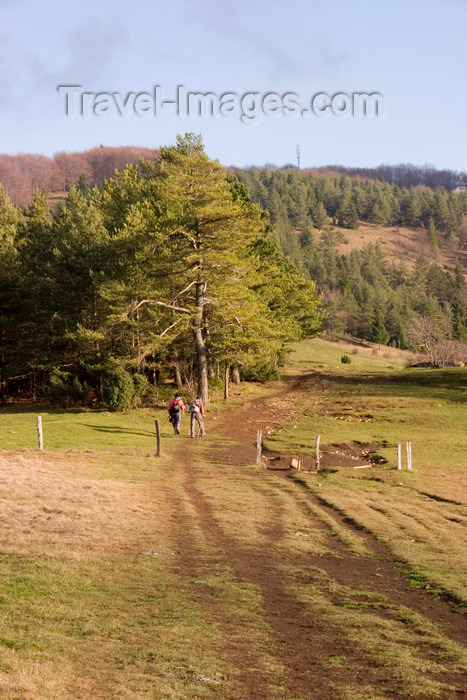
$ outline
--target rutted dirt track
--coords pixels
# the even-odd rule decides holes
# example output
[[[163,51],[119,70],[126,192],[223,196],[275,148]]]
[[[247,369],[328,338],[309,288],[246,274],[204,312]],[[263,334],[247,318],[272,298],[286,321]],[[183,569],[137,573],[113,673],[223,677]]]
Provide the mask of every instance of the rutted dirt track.
[[[271,653],[284,669],[286,695],[274,692],[271,673],[256,657],[248,639],[241,639],[233,635],[223,652],[238,669],[236,698],[297,698],[319,700],[343,697],[337,690],[343,683],[355,688],[378,682],[377,692],[367,697],[387,698],[404,696],[394,677],[380,673],[373,677],[374,662],[361,654],[358,648],[331,626],[323,624],[323,618],[292,593],[295,584],[320,585],[323,574],[334,584],[385,596],[389,606],[404,606],[434,623],[452,640],[465,644],[467,637],[465,616],[423,591],[410,589],[387,549],[370,534],[357,529],[337,512],[319,502],[314,495],[292,480],[288,473],[258,472],[253,476],[267,501],[268,521],[262,525],[261,535],[267,546],[247,545],[231,533],[216,513],[216,505],[203,491],[203,481],[206,477],[206,464],[214,470],[226,465],[241,468],[255,460],[255,433],[260,428],[265,432],[292,416],[309,378],[291,382],[289,387],[266,399],[258,399],[242,406],[225,409],[216,422],[208,421],[209,433],[234,438],[238,443],[206,448],[200,440],[188,441],[184,438],[179,451],[184,497],[190,503],[191,515],[202,534],[207,549],[201,559],[190,531],[189,519],[181,514],[178,524],[180,560],[177,565],[188,579],[215,562],[217,556],[228,562],[237,580],[253,586],[261,593],[264,620],[271,631],[274,641]],[[310,529],[326,539],[326,552],[317,559],[289,562],[292,566],[288,569],[279,545],[283,534],[285,514],[280,492],[286,479],[287,497],[292,500],[297,513],[306,518]],[[201,589],[192,593],[216,624],[226,629],[235,627],[236,619],[224,619],[221,601],[209,590]],[[369,555],[357,554],[332,533],[331,526],[315,514],[317,508],[351,534],[358,536],[369,551]],[[467,676],[450,678],[435,673],[431,676],[458,687],[444,697],[467,698]],[[325,659],[346,659],[338,668],[325,664]],[[387,607],[375,613],[383,619],[389,615]],[[426,697],[414,691],[404,697]]]

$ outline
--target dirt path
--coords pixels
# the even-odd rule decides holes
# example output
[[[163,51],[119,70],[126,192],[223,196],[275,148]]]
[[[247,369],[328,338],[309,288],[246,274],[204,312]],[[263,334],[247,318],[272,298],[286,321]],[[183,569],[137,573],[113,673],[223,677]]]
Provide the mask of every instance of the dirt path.
[[[273,395],[226,409],[217,414],[216,421],[208,420],[208,430],[217,438],[234,438],[238,444],[222,446],[222,440],[215,440],[215,447],[204,447],[200,441],[184,441],[180,449],[184,494],[191,504],[196,522],[209,548],[209,555],[214,561],[217,553],[229,562],[238,580],[253,585],[261,592],[264,619],[272,631],[274,642],[273,653],[285,670],[287,696],[276,694],[271,690],[272,676],[255,657],[248,640],[233,638],[223,651],[239,668],[237,698],[265,698],[280,697],[325,700],[342,696],[336,695],[336,669],[323,667],[323,659],[346,658],[346,664],[338,669],[338,681],[354,688],[368,683],[374,670],[372,661],[365,658],[337,630],[323,624],[322,616],[310,614],[310,610],[291,593],[296,579],[284,572],[277,544],[281,539],[285,514],[281,501],[275,493],[274,481],[279,486],[284,479],[292,483],[289,473],[257,472],[258,488],[263,485],[267,474],[268,521],[261,530],[268,546],[241,546],[238,539],[229,534],[216,517],[214,506],[203,492],[202,481],[205,476],[206,461],[214,468],[221,464],[241,467],[254,462],[256,429],[263,429],[263,435],[296,414],[302,392],[309,391],[312,378],[305,376],[288,380],[286,387],[279,387]],[[291,496],[297,512],[308,519],[310,528],[327,536],[327,553],[319,558],[319,569],[337,584],[384,595],[391,606],[405,606],[437,624],[450,639],[466,644],[467,637],[465,617],[423,591],[410,589],[387,549],[370,534],[359,530],[338,512],[322,503],[295,480]],[[333,518],[337,524],[362,540],[370,552],[370,556],[357,555],[336,538],[323,519],[316,517],[306,506],[306,501]],[[207,563],[199,561],[188,529],[180,533],[181,568],[193,574]],[[235,625],[235,620],[226,621],[219,601],[204,591],[195,593],[199,602],[219,625]],[[319,585],[315,561],[294,563],[302,583]],[[377,698],[401,697],[397,683],[389,676],[379,680]],[[462,687],[461,678],[449,679],[438,673],[437,680],[454,682]],[[467,698],[467,693],[459,690],[444,697]],[[319,396],[319,387],[313,386],[314,395]],[[423,697],[416,693],[409,697]]]

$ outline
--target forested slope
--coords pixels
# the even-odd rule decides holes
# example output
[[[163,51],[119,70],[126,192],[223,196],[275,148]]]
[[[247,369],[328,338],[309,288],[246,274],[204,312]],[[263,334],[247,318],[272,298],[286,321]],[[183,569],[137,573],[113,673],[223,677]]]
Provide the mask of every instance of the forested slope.
[[[38,190],[27,209],[16,208],[4,191],[0,189],[0,385],[3,398],[26,395],[91,402],[97,399],[114,408],[127,408],[141,399],[162,378],[173,377],[177,385],[191,386],[192,392],[208,399],[208,385],[234,368],[247,377],[264,378],[276,374],[287,342],[315,335],[321,327],[320,303],[313,281],[306,279],[282,253],[271,237],[266,213],[253,203],[244,187],[206,154],[200,139],[191,133],[172,147],[162,149],[160,157],[127,167],[100,186],[91,188],[84,180],[70,189],[66,201],[51,213],[47,196]]]
[[[467,242],[467,194],[443,189],[405,188],[382,181],[351,178],[344,174],[333,177],[319,177],[296,169],[274,170],[253,168],[235,172],[249,190],[253,199],[269,211],[276,239],[284,253],[311,279],[315,280],[319,291],[323,293],[327,312],[326,328],[335,333],[344,332],[375,342],[427,350],[434,362],[443,343],[443,354],[463,354],[465,350],[456,343],[467,343],[467,294],[463,261]],[[425,241],[422,249],[409,260],[406,249],[397,250],[397,243],[393,244],[393,256],[387,257],[380,242],[354,247],[348,254],[343,251],[347,230],[350,236],[363,224],[377,226],[380,236],[396,241],[401,227],[407,227]],[[448,249],[452,263],[451,267],[433,261],[443,257],[439,252]],[[434,256],[422,255],[428,249]]]
[[[273,377],[284,358],[289,341],[313,336],[324,327],[332,335],[344,333],[378,343],[425,351],[431,364],[458,364],[467,360],[467,290],[464,265],[467,243],[467,193],[422,187],[406,188],[382,180],[301,172],[297,168],[229,170],[207,156],[199,138],[191,134],[159,152],[134,149],[92,149],[84,154],[58,154],[53,161],[38,157],[17,156],[14,165],[29,176],[29,187],[38,186],[30,203],[23,208],[13,203],[4,188],[0,190],[0,386],[3,399],[25,395],[91,402],[98,400],[117,407],[134,404],[165,376],[207,397],[208,386],[233,371],[251,379]],[[55,185],[69,189],[58,207],[49,203],[54,176],[63,178]]]

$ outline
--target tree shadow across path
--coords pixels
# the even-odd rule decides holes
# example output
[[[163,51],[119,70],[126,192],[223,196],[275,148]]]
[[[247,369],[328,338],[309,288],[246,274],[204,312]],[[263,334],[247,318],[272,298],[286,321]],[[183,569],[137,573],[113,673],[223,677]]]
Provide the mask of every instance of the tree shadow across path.
[[[449,639],[465,644],[467,636],[464,616],[420,590],[413,590],[399,570],[389,550],[370,533],[364,531],[338,511],[318,499],[288,472],[273,474],[258,467],[254,469],[256,429],[267,430],[291,419],[300,400],[300,394],[333,379],[332,375],[323,374],[290,377],[270,395],[233,407],[227,406],[208,427],[216,441],[190,441],[179,448],[184,493],[195,514],[197,524],[213,551],[228,562],[239,582],[254,586],[261,594],[263,619],[273,634],[271,651],[285,670],[283,698],[300,698],[307,700],[347,697],[344,690],[375,683],[375,697],[396,697],[407,692],[396,674],[364,653],[332,621],[338,617],[326,619],[293,593],[298,586],[320,587],[325,576],[327,592],[344,587],[386,600],[387,604],[371,610],[376,626],[390,619],[395,625],[402,609],[408,609],[437,625]],[[206,485],[212,470],[235,483],[243,476],[267,501],[267,521],[261,528],[262,546],[254,545],[234,533],[223,513],[225,504],[211,493]],[[242,689],[237,698],[280,697],[268,694],[270,674],[255,657],[247,639],[242,645],[237,641],[227,644],[224,653],[239,664],[242,656],[248,660],[238,680]],[[309,532],[315,532],[326,544],[326,552],[317,557],[312,553],[298,556],[284,547],[284,539],[293,522],[294,513],[306,519]],[[223,618],[222,602],[197,590],[197,599],[220,626],[235,624],[235,620]],[[448,677],[444,671],[433,675],[441,683],[456,684],[457,690],[440,695],[443,699],[467,697],[467,674]],[[354,552],[342,538],[336,537],[333,522],[339,531],[360,539],[368,553]],[[202,565],[191,544],[188,548],[185,541],[182,551],[186,566],[194,572]],[[330,659],[346,659],[337,672]],[[427,697],[412,688],[410,697]],[[328,602],[339,606],[336,593]],[[285,480],[289,487],[285,498],[282,489]],[[229,445],[222,447],[222,436],[228,438]],[[245,522],[253,516],[245,510]],[[352,376],[346,379],[352,385]]]

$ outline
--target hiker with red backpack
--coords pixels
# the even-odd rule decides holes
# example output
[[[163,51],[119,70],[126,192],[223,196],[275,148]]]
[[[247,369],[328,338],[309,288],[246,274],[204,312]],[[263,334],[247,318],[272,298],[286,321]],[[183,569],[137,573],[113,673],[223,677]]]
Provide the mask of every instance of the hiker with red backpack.
[[[177,393],[174,398],[171,402],[168,409],[169,413],[169,420],[172,424],[175,434],[179,434],[179,429],[182,411],[184,411],[185,407],[181,398],[179,394]]]

